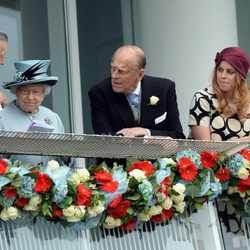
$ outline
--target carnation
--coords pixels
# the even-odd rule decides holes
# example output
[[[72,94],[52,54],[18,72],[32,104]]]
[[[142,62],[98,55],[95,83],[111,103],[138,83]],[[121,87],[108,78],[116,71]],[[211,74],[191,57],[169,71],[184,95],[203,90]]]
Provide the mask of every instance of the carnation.
[[[184,211],[186,204],[186,202],[181,202],[176,205],[174,205],[175,208],[177,212],[181,213],[181,215]]]
[[[81,168],[83,169],[78,169],[77,172],[77,174],[80,180],[80,182],[84,183],[85,182],[89,180],[90,175],[89,171],[85,168]]]
[[[185,195],[181,194],[179,195],[172,195],[171,198],[174,203],[178,204],[184,201]]]

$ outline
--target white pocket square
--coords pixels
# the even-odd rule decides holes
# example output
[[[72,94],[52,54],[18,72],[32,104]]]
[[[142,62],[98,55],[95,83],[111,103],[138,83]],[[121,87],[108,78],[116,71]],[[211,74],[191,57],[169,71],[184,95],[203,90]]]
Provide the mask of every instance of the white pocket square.
[[[167,112],[164,113],[164,114],[155,119],[155,124],[159,124],[160,123],[166,119]]]

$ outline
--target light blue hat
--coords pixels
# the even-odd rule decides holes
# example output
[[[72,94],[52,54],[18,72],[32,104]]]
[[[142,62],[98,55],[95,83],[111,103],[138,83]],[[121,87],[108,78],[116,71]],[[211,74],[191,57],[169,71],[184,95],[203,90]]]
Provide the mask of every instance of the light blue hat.
[[[58,80],[58,77],[54,76],[49,76],[48,77],[47,72],[50,62],[50,60],[25,60],[27,61],[22,61],[16,62],[14,63],[16,70],[16,72],[13,78],[13,82],[7,82],[3,84],[3,88],[8,89],[12,87],[20,86],[30,84],[39,84],[41,83],[46,84],[52,86],[56,84]]]

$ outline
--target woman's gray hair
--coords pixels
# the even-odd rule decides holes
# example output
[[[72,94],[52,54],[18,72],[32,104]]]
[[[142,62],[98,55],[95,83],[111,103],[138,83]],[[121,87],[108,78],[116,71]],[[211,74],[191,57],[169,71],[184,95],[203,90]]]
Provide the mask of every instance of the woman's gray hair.
[[[51,86],[46,84],[43,84],[44,91],[44,95],[46,95],[50,94],[51,90]],[[10,91],[12,94],[16,94],[16,92],[18,88],[19,87],[21,86],[12,86],[14,87],[10,87]],[[23,86],[25,86],[24,84]]]

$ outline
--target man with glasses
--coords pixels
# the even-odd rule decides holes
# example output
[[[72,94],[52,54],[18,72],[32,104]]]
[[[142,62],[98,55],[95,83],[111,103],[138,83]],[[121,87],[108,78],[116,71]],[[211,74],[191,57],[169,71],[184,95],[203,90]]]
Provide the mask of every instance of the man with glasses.
[[[8,37],[6,33],[0,31],[0,65],[4,65],[5,63],[6,57],[8,46]],[[1,92],[0,93],[0,109],[6,105],[8,101],[6,95]]]

